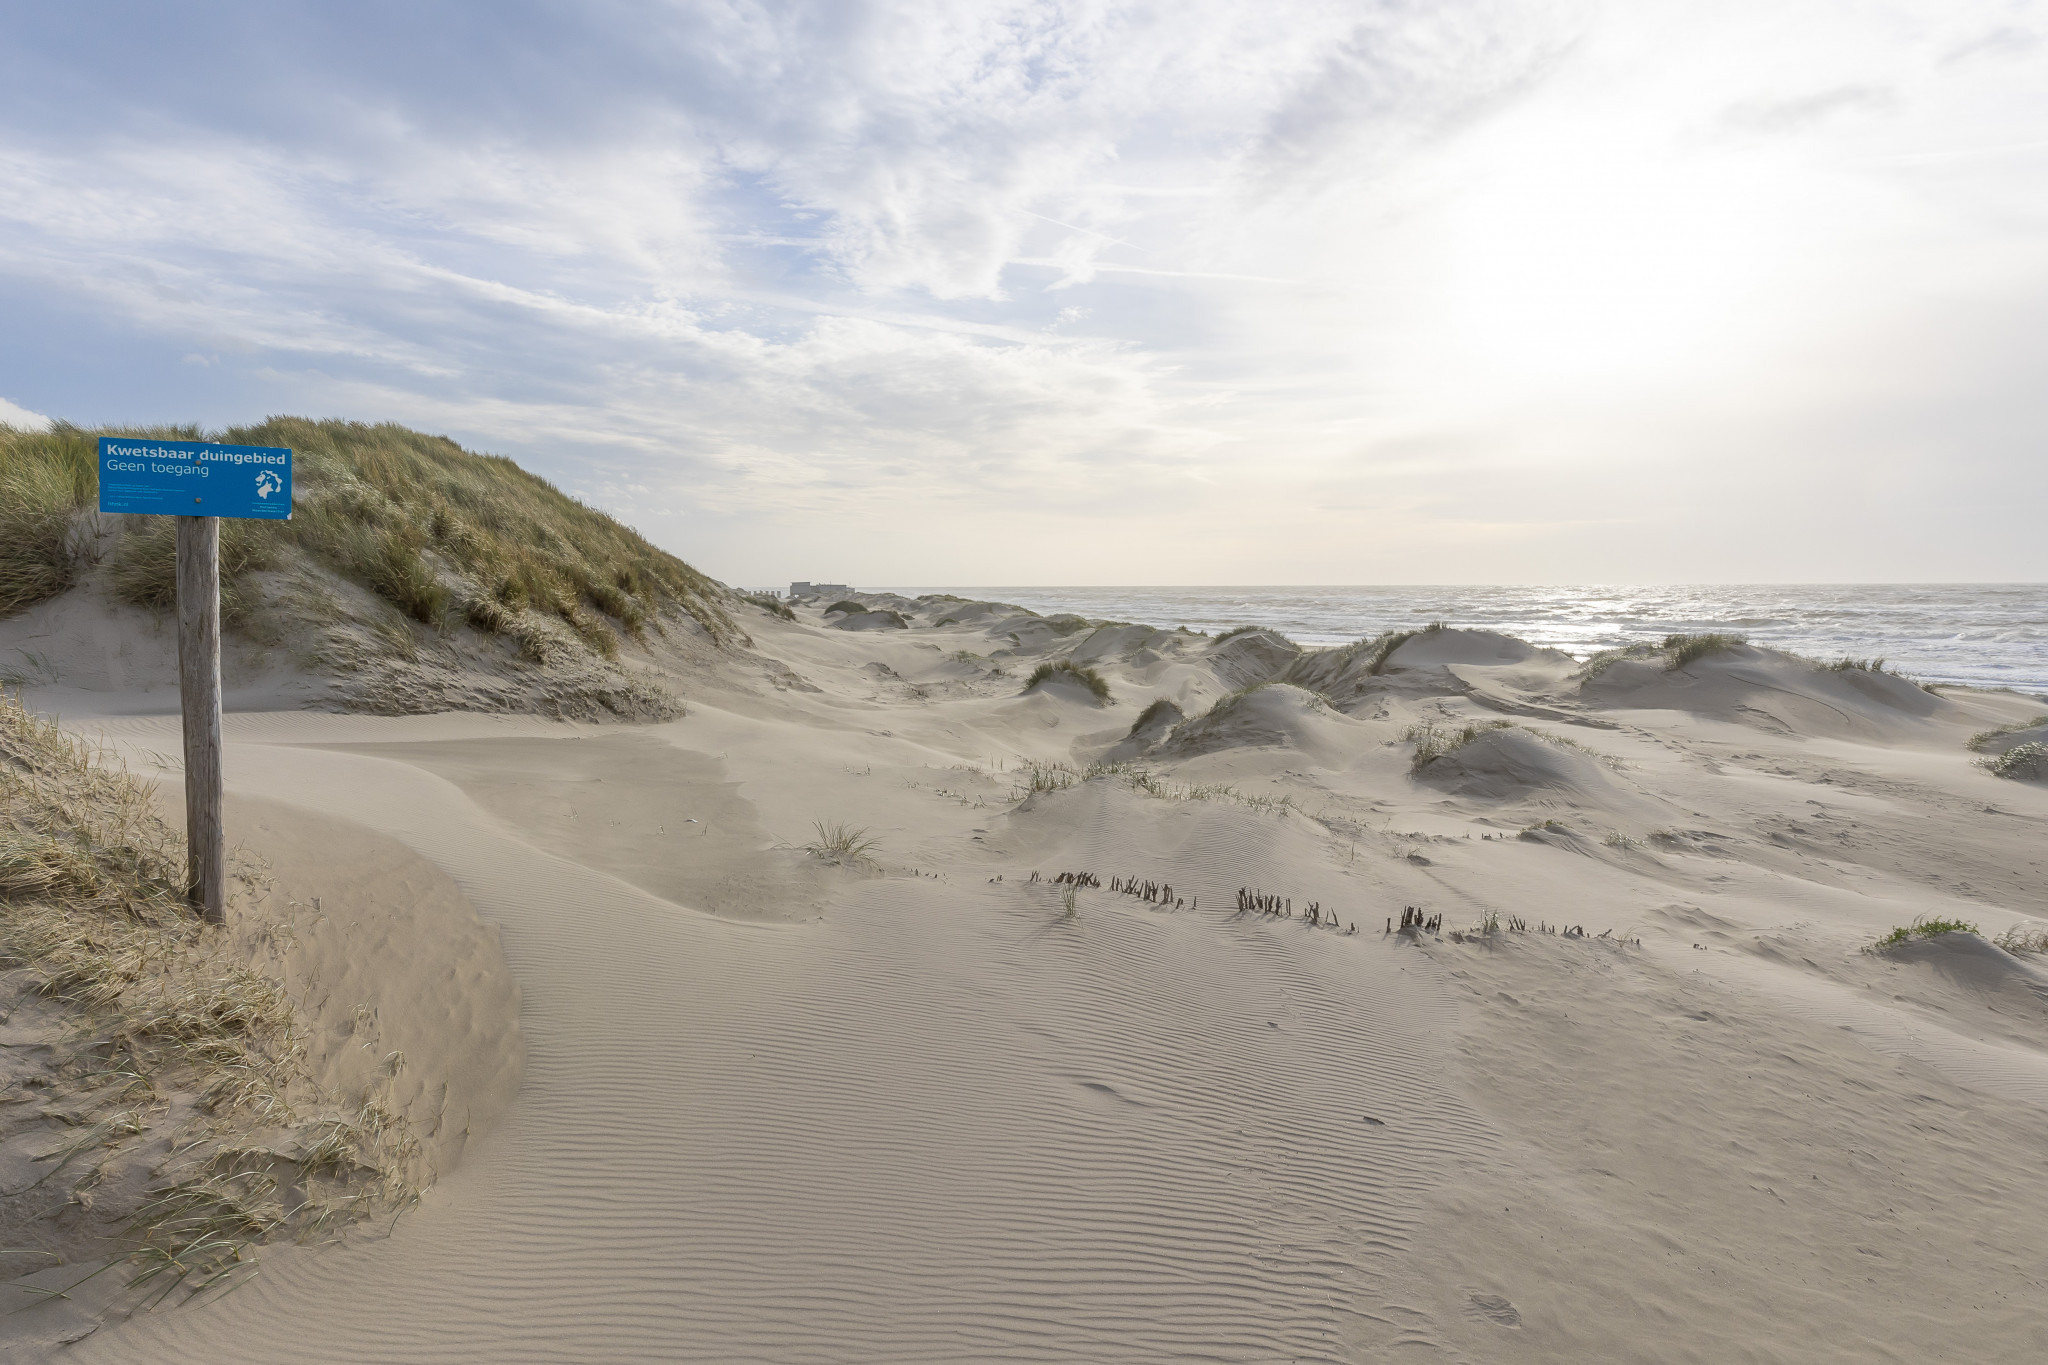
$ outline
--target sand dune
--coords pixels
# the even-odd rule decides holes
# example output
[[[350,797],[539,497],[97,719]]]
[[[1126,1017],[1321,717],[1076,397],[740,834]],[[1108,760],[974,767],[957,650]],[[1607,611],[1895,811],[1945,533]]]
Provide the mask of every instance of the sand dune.
[[[1373,657],[1027,616],[999,605],[870,598],[912,624],[868,631],[749,619],[756,651],[694,681],[682,720],[628,728],[476,716],[386,718],[275,711],[230,716],[227,774],[238,799],[279,816],[235,829],[252,847],[345,820],[433,865],[497,932],[520,995],[524,1082],[498,1119],[485,1095],[460,1162],[397,1224],[329,1245],[265,1248],[261,1275],[222,1299],[107,1322],[63,1358],[112,1361],[2033,1360],[2048,1352],[2048,1209],[2036,1156],[2048,1131],[2048,974],[1974,937],[1927,940],[1882,957],[1861,952],[1879,933],[1929,913],[1971,920],[1988,936],[2048,911],[2048,789],[1976,768],[1968,736],[2038,711],[2026,698],[1921,689],[1745,649],[1686,664],[1626,658],[1585,679],[1576,662],[1481,632],[1436,631]],[[81,692],[37,696],[142,761],[176,752],[175,721]],[[1113,701],[1065,686],[1019,695],[1032,664],[1069,655],[1104,672]],[[867,829],[874,862],[836,865],[803,850],[834,821]],[[1473,732],[1473,740],[1411,773],[1414,726]],[[1455,935],[1383,932],[1411,904]],[[1240,913],[1240,888],[1277,895],[1292,914]],[[1157,697],[1180,709],[1134,740],[1132,722]],[[1171,902],[1112,890],[1112,878],[1172,887]],[[1094,873],[1068,910],[1058,873]]]

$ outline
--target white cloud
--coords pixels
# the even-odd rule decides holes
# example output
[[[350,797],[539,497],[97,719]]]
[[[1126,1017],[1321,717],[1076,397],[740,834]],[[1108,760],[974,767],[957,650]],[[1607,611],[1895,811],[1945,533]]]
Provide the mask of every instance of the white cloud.
[[[51,424],[51,419],[0,397],[0,424],[26,430],[47,430]]]
[[[0,291],[156,354],[161,391],[204,383],[217,422],[286,409],[416,421],[535,463],[656,528],[712,572],[771,582],[790,556],[830,546],[843,574],[925,581],[1031,579],[1030,556],[1057,552],[1069,575],[1114,580],[1770,576],[1791,566],[1766,527],[1791,501],[1815,544],[1851,557],[1868,538],[1839,515],[1863,461],[2031,486],[2015,454],[2041,414],[2023,364],[2044,340],[2048,45],[2003,0],[1787,0],[1597,6],[1572,0],[1281,0],[1139,8],[1106,0],[704,3],[633,12],[508,4],[487,17],[428,8],[405,20],[245,13],[195,21],[183,42],[238,52],[238,81],[208,102],[155,103],[149,80],[177,51],[99,51],[108,97],[46,120],[69,47],[15,59],[0,97]],[[1979,532],[1938,498],[1891,575],[2048,572],[2033,540]],[[1856,489],[1865,518],[1908,525],[1931,504],[1903,475]],[[1740,531],[1690,548],[1642,527],[1704,499]],[[69,415],[134,412],[113,369],[79,403],[69,374],[45,375]],[[1718,486],[1735,467],[1774,482],[1770,511]]]

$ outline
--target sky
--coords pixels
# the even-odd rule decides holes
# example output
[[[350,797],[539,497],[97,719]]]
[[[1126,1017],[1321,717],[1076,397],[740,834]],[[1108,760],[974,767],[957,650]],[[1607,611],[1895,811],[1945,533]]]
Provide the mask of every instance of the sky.
[[[0,4],[0,421],[242,423],[281,413],[407,423],[519,461],[726,582],[759,587],[805,578],[869,585],[2043,581],[2048,565],[2048,4],[2016,0],[1174,0],[1170,3],[674,0],[670,3]]]

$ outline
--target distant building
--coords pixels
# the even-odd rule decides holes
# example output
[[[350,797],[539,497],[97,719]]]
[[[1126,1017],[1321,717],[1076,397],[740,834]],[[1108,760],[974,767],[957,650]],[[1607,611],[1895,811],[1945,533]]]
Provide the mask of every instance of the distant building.
[[[816,583],[808,581],[796,581],[791,583],[789,595],[793,598],[830,594],[845,594],[853,591],[849,585],[834,583]]]

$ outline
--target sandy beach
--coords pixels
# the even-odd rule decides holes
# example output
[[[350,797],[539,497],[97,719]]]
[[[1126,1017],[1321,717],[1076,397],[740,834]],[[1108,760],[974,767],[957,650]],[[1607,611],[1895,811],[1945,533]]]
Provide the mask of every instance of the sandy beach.
[[[229,831],[292,889],[265,905],[321,897],[325,921],[366,924],[412,895],[442,897],[435,924],[476,926],[390,1012],[420,1079],[476,1097],[418,1207],[335,1240],[261,1247],[259,1275],[171,1310],[46,1303],[8,1317],[14,1358],[94,1361],[1899,1360],[2027,1361],[2048,1350],[2039,1147],[2048,1122],[2048,971],[1988,940],[2048,918],[2048,788],[1984,772],[1965,741],[2039,714],[2032,698],[1918,685],[1738,646],[1681,664],[1648,650],[1598,669],[1488,632],[1425,631],[1387,651],[1301,651],[1261,631],[1227,638],[1065,621],[959,601],[894,599],[907,627],[799,607],[795,622],[751,615],[752,648],[670,669],[688,712],[664,724],[604,725],[482,713],[386,717],[261,708],[228,715]],[[179,731],[162,692],[109,692],[82,650],[31,703],[107,740],[138,770],[176,769]],[[404,933],[356,931],[344,955],[374,975],[421,959]],[[1978,926],[1872,954],[1880,934],[1931,916]],[[1107,702],[1067,671],[1025,692],[1033,667],[1061,659],[1098,671]],[[875,841],[862,857],[806,851],[837,824]],[[1283,913],[1238,909],[1240,891],[1277,898]],[[1435,927],[1395,933],[1408,906]]]

